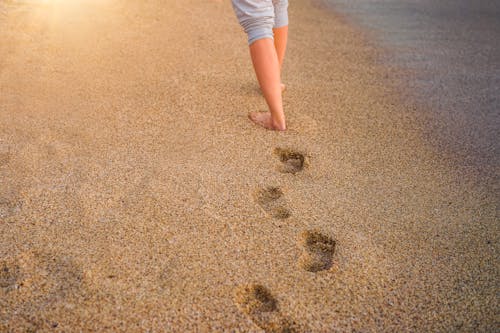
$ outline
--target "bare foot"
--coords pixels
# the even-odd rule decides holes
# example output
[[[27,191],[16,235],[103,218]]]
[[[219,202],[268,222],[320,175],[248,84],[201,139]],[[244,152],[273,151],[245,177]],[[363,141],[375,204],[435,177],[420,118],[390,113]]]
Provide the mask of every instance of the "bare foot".
[[[281,128],[281,127],[274,124],[270,112],[250,112],[248,116],[250,120],[257,124],[258,125],[270,130],[273,130],[282,131],[286,130],[286,127]]]

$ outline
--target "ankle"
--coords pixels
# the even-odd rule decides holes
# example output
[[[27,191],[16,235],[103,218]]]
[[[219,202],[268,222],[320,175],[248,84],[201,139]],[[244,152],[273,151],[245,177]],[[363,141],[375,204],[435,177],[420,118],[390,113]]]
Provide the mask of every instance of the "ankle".
[[[286,129],[286,125],[284,120],[280,121],[276,121],[275,119],[272,119],[272,126],[277,130],[281,131],[285,131]]]

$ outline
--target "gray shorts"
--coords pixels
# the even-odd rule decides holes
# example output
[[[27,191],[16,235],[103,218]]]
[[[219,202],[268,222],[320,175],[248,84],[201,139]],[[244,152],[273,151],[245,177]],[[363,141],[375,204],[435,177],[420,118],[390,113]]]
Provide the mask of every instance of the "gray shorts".
[[[259,39],[266,38],[273,38],[273,33],[272,29],[282,27],[288,25],[288,0],[232,0],[233,7],[240,24],[248,36],[248,43],[249,45]]]

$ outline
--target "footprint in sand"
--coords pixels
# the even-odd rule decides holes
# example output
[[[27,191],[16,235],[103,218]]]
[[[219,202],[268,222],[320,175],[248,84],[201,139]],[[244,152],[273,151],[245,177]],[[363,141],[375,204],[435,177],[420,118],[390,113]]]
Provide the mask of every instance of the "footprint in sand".
[[[17,202],[10,200],[9,199],[0,197],[0,218],[6,218],[16,214],[17,213],[21,210],[22,203],[21,202]]]
[[[335,248],[335,242],[332,238],[317,231],[309,231],[309,230],[302,233],[299,238],[299,242],[303,249],[303,253],[298,261],[298,265],[303,269],[310,272],[316,272],[329,269],[332,265],[332,260]]]
[[[279,158],[282,163],[279,169],[280,172],[284,173],[288,173],[295,174],[298,172],[302,171],[307,164],[306,156],[300,152],[289,149],[277,148],[273,151]]]
[[[78,291],[81,284],[82,276],[81,269],[73,263],[72,258],[62,257],[49,253],[34,251],[29,251],[23,253],[16,258],[15,263],[0,265],[2,272],[1,280],[3,285],[10,284],[15,280],[18,285],[22,286],[21,291],[36,300],[45,299],[55,300],[59,298],[62,299],[72,293]]]
[[[20,270],[19,266],[14,263],[7,261],[2,261],[0,264],[0,290],[8,291],[12,290],[17,289],[19,283],[20,275]]]
[[[0,151],[0,167],[8,164],[10,160],[10,154],[8,153],[1,153]]]
[[[10,160],[10,147],[6,146],[7,145],[0,144],[0,167],[8,164]]]
[[[296,326],[294,322],[288,318],[286,318],[280,314],[277,301],[272,295],[270,291],[265,287],[259,284],[250,284],[237,287],[234,294],[234,301],[240,311],[247,315],[256,325],[268,333],[286,333],[297,332]]]
[[[10,332],[18,331],[27,332],[41,331],[45,332],[53,330],[54,324],[51,319],[62,310],[67,310],[65,304],[75,304],[77,300],[87,293],[81,289],[82,273],[80,267],[75,264],[71,258],[45,252],[29,250],[14,257],[10,257],[0,260],[0,297],[3,308],[1,327]]]
[[[284,197],[283,191],[278,187],[270,187],[263,188],[258,190],[255,195],[255,199],[256,201],[266,213],[277,219],[285,219],[291,216],[291,212],[286,206],[286,201]]]

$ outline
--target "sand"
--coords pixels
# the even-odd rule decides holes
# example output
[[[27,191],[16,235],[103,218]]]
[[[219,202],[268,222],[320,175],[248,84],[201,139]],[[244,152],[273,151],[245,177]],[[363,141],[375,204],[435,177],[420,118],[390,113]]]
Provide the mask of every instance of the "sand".
[[[288,85],[284,98],[289,130],[281,134],[259,128],[247,120],[247,112],[266,109],[250,63],[245,37],[234,18],[229,1],[50,0],[44,1],[0,1],[0,331],[205,332],[252,332],[439,331],[490,332],[498,329],[498,171],[489,179],[471,169],[457,168],[454,159],[432,144],[424,134],[428,116],[408,96],[402,78],[377,62],[379,51],[342,18],[309,1],[293,1],[290,10],[290,42],[282,80]]]

